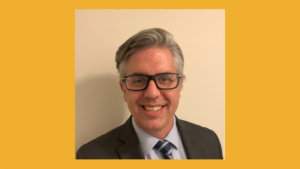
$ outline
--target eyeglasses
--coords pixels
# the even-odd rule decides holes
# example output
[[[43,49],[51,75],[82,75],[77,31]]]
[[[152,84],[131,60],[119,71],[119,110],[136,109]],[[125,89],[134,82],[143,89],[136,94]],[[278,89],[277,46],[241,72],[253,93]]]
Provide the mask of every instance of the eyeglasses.
[[[178,84],[179,84],[179,80],[182,76],[181,74],[173,73],[160,73],[162,74],[158,74],[151,76],[152,75],[137,74],[125,76],[125,77],[121,79],[126,85],[126,88],[131,91],[141,91],[146,89],[147,88],[150,81],[151,80],[153,80],[155,83],[157,88],[163,90],[168,90],[177,88]]]

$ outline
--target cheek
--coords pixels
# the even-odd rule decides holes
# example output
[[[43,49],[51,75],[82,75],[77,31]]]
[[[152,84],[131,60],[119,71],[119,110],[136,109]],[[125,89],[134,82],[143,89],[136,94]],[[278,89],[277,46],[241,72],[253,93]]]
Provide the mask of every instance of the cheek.
[[[171,90],[166,92],[165,95],[166,98],[171,102],[178,102],[178,101],[180,97],[180,91],[176,89],[177,90],[171,91]]]
[[[133,106],[136,102],[138,100],[138,96],[137,93],[131,93],[127,91],[127,93],[125,93],[124,98],[125,102],[126,102],[131,106]]]

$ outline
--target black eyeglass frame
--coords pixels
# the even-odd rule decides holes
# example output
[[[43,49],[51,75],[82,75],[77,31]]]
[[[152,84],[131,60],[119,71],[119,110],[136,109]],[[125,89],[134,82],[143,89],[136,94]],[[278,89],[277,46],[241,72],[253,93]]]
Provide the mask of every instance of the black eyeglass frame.
[[[183,76],[183,75],[176,73],[160,73],[158,74],[153,75],[137,74],[129,75],[122,78],[121,81],[123,81],[125,84],[126,88],[130,91],[142,91],[147,89],[149,84],[150,80],[153,80],[157,88],[161,90],[169,90],[177,88],[179,83],[180,78],[184,77]],[[171,88],[160,88],[158,85],[156,81],[156,77],[160,75],[164,75],[166,74],[173,74],[177,75],[177,83],[175,87]],[[131,77],[132,76],[140,76],[147,77],[148,80],[146,85],[143,89],[135,90],[129,89],[127,86],[126,79],[127,77]]]

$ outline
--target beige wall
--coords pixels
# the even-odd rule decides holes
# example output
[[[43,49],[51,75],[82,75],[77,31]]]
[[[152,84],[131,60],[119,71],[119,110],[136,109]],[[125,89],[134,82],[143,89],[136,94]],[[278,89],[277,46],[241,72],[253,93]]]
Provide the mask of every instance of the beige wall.
[[[215,131],[219,137],[224,151],[225,151],[225,10],[76,10],[75,15],[75,47],[76,111],[76,150],[83,144],[121,124],[129,117],[129,113],[123,100],[121,91],[118,84],[118,76],[114,61],[114,55],[118,47],[128,38],[142,29],[156,27],[164,28],[173,34],[183,51],[185,59],[185,67],[184,72],[187,77],[181,94],[180,104],[176,114],[180,118],[209,128]]]

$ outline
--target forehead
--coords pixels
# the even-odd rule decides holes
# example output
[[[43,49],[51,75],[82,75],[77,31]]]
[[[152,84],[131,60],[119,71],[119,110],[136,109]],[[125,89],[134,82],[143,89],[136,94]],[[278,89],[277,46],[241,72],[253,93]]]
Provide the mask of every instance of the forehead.
[[[174,59],[173,55],[169,49],[167,48],[156,47],[153,47],[144,49],[138,51],[132,55],[130,57],[127,64],[126,75],[128,75],[136,73],[141,73],[145,74],[152,75],[160,73],[169,72],[176,73],[176,69],[174,63]]]

